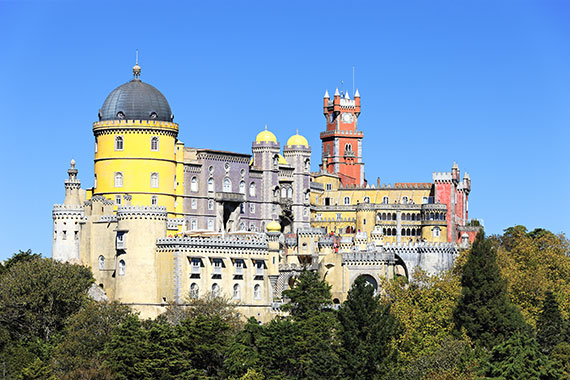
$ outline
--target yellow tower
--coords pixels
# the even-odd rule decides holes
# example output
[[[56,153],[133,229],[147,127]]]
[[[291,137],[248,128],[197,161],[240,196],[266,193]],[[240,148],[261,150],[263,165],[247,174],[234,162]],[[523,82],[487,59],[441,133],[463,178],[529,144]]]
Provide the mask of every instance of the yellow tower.
[[[174,123],[170,106],[162,93],[154,87],[140,80],[141,67],[137,63],[133,68],[133,79],[118,87],[109,94],[99,112],[99,121],[93,124],[93,131],[95,138],[95,173],[93,195],[100,195],[113,200],[117,206],[123,204],[125,195],[132,195],[132,205],[165,206],[170,217],[174,216],[177,189],[183,182],[182,178],[176,178],[176,146],[178,131],[178,124]]]

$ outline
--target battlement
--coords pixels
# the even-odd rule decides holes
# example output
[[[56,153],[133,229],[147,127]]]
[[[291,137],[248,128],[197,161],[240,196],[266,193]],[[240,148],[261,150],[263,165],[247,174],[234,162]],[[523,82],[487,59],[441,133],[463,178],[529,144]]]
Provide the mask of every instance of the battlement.
[[[157,248],[159,252],[172,251],[181,251],[191,253],[197,253],[207,255],[214,255],[227,254],[232,255],[247,254],[266,255],[268,251],[268,243],[264,234],[240,236],[233,235],[228,237],[189,237],[161,238],[157,239]]]
[[[361,131],[345,130],[332,130],[328,131],[325,131],[320,133],[320,137],[321,139],[326,137],[339,136],[345,136],[358,137],[362,138],[363,136],[363,132]]]
[[[117,222],[118,220],[117,216],[115,215],[101,215],[98,222],[105,223]]]
[[[117,210],[117,216],[119,220],[124,219],[134,219],[132,218],[141,219],[155,219],[166,220],[167,216],[166,207],[164,206],[120,206]]]
[[[83,218],[84,214],[84,208],[81,206],[70,205],[58,204],[53,204],[52,217],[54,219],[60,219],[69,218],[74,219]]]
[[[296,233],[300,236],[321,236],[326,234],[326,229],[322,228],[300,228]]]
[[[450,172],[433,172],[432,175],[433,181],[436,182],[451,182],[453,179],[452,173]]]
[[[111,200],[100,195],[96,195],[92,197],[91,198],[91,199],[85,202],[84,205],[89,206],[96,202],[100,202],[104,205],[110,206],[114,205],[114,202]]]
[[[134,128],[147,127],[155,129],[161,129],[173,131],[178,132],[179,127],[177,123],[163,121],[149,120],[107,120],[105,121],[99,121],[93,123],[93,131],[95,132],[101,130],[112,128]]]
[[[184,224],[184,219],[182,218],[174,218],[170,219],[171,218],[167,219],[167,229],[170,230],[177,230],[179,226]]]

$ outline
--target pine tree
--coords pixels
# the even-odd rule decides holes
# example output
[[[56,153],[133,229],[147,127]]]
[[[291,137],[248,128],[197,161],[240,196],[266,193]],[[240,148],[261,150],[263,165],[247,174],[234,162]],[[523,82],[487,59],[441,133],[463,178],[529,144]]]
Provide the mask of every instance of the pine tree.
[[[244,376],[252,370],[256,370],[260,368],[260,359],[257,346],[257,342],[262,332],[262,327],[255,318],[251,317],[247,322],[243,329],[236,334],[225,355],[224,366],[226,375],[237,378]]]
[[[330,286],[324,280],[320,280],[318,273],[304,270],[297,280],[293,288],[282,292],[285,296],[290,298],[290,302],[280,308],[285,311],[289,311],[294,320],[305,320],[312,316],[318,314],[325,308],[331,305],[331,299]]]
[[[564,340],[564,321],[561,315],[558,304],[553,293],[548,290],[545,294],[542,310],[537,322],[537,340],[543,352],[547,354],[550,354],[556,345]]]
[[[378,297],[374,296],[374,288],[362,277],[358,277],[348,294],[347,299],[339,309],[338,318],[340,324],[339,335],[341,345],[340,354],[341,365],[343,369],[343,378],[352,379],[376,379],[389,372],[390,368],[396,361],[396,352],[391,346],[391,341],[398,333],[399,329],[395,317],[391,314],[389,305],[382,304]]]
[[[555,367],[555,363],[545,355],[541,353],[540,348],[536,340],[524,333],[515,333],[506,341],[496,346],[492,349],[488,364],[485,369],[485,372],[488,377],[500,379],[514,379],[558,380],[560,377],[560,373]]]
[[[454,320],[458,333],[463,327],[471,339],[479,345],[488,349],[504,341],[514,333],[523,329],[525,325],[521,315],[518,311],[509,301],[506,294],[506,283],[502,278],[497,262],[496,253],[489,241],[484,238],[484,234],[480,232],[477,236],[463,270],[461,281],[462,289],[460,298],[454,311]]]

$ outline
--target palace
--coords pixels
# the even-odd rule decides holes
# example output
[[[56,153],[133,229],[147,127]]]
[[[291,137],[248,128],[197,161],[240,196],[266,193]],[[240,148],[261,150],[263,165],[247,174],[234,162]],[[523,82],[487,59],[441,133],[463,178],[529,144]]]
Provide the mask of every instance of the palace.
[[[133,79],[112,91],[105,100],[93,125],[95,148],[93,187],[82,190],[73,159],[65,183],[65,200],[53,208],[53,259],[88,265],[107,297],[131,305],[145,317],[156,317],[170,301],[183,305],[189,297],[198,297],[208,292],[225,295],[235,300],[244,316],[255,316],[263,321],[271,319],[283,301],[282,291],[288,288],[303,268],[318,271],[331,285],[335,304],[342,302],[355,278],[363,276],[376,288],[380,278],[409,277],[417,267],[434,273],[448,269],[459,249],[469,246],[480,227],[470,227],[468,219],[468,198],[472,183],[467,173],[461,180],[458,166],[454,164],[450,173],[433,173],[433,183],[368,184],[365,179],[362,149],[363,132],[356,128],[360,110],[360,96],[357,89],[353,99],[337,90],[331,100],[326,92],[324,99],[325,131],[321,133],[322,147],[320,171],[311,173],[311,149],[306,138],[298,134],[291,136],[282,148],[274,134],[265,127],[255,138],[249,154],[186,147],[178,138],[179,125],[175,123],[168,101],[160,91],[140,79],[141,69],[137,62],[133,69]]]

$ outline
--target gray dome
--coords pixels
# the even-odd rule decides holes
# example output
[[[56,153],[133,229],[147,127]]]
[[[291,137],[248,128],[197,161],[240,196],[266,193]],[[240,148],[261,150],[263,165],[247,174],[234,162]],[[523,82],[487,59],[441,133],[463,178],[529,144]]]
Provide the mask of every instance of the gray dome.
[[[170,106],[162,93],[154,87],[137,79],[133,79],[115,89],[109,94],[99,112],[99,121],[114,120],[145,120],[172,121],[173,117]]]

